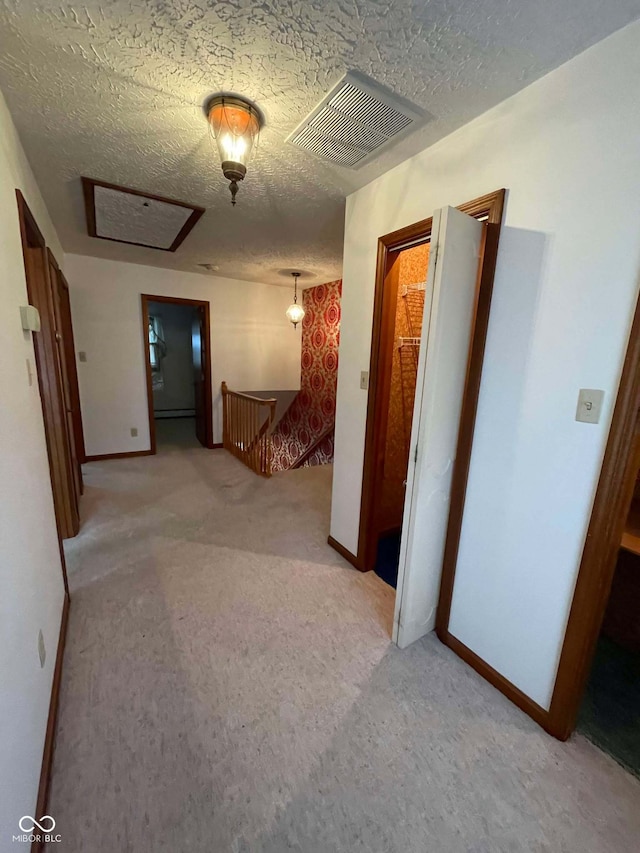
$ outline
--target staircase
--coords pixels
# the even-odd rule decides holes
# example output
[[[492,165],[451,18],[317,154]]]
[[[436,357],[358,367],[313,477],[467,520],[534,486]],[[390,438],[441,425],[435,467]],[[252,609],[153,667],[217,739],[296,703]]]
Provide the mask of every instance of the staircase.
[[[273,472],[329,463],[333,461],[333,448],[338,359],[341,289],[341,280],[305,289],[303,293],[305,316],[302,323],[300,391],[291,396],[291,392],[231,392],[223,382],[224,446],[257,473],[268,476]]]
[[[269,478],[272,472],[272,434],[277,402],[275,398],[261,398],[228,389],[226,382],[222,382],[221,388],[223,408],[223,447],[256,473]]]

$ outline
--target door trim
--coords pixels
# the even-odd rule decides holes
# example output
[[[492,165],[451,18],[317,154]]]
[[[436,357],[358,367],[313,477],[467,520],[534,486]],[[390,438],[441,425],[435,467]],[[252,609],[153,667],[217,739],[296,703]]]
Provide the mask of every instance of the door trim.
[[[208,301],[176,297],[160,296],[148,294],[141,294],[142,314],[142,326],[145,360],[145,368],[149,425],[150,445],[149,451],[145,451],[143,455],[155,455],[157,451],[153,402],[152,379],[148,333],[149,315],[148,305],[150,301],[171,304],[187,305],[204,309],[204,316],[205,336],[204,347],[206,355],[206,361],[204,373],[205,403],[205,415],[207,435],[207,449],[213,449],[213,413],[211,359],[210,305]]]
[[[62,270],[58,269],[59,282],[65,294],[64,298],[65,304],[61,307],[63,322],[66,326],[66,320],[70,321],[65,335],[63,331],[69,379],[73,405],[73,410],[72,414],[77,457],[79,462],[83,463],[86,457],[78,376],[75,354],[75,344],[73,332],[69,284]]]
[[[445,553],[446,578],[443,570],[443,581],[452,586],[451,561],[457,554],[473,435],[497,254],[506,190],[501,189],[458,206],[458,210],[479,219],[486,218],[487,226],[485,249],[485,261],[478,289],[478,298],[472,333],[469,364],[463,397],[462,415],[452,482],[451,505]],[[384,299],[385,281],[390,253],[414,241],[425,241],[431,237],[432,217],[380,237],[378,243],[368,395],[358,549],[354,564],[361,571],[371,570],[372,550],[368,534],[373,521],[374,482],[379,412],[380,407],[382,362],[380,350],[385,321],[389,323],[389,318],[384,316]]]
[[[48,461],[58,535],[60,539],[75,537],[79,528],[79,507],[72,467],[70,436],[65,401],[61,360],[63,356],[56,337],[59,333],[54,302],[56,296],[51,278],[52,264],[57,265],[32,214],[21,191],[15,189],[24,265],[27,300],[38,307],[41,314],[42,328],[40,332],[31,334],[46,441]],[[33,274],[36,263],[40,271],[42,282]]]
[[[633,451],[640,405],[640,301],[639,297],[631,329],[612,420],[570,611],[549,712],[548,732],[564,741],[573,731],[589,674],[614,575],[622,534],[631,503],[637,471],[637,460]]]

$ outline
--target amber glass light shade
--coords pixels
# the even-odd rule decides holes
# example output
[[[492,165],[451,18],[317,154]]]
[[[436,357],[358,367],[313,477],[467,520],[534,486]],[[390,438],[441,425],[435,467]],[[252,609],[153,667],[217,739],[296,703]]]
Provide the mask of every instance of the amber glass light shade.
[[[223,173],[229,181],[233,205],[238,188],[238,182],[243,180],[257,139],[258,139],[262,122],[258,110],[249,102],[237,97],[215,96],[207,106],[208,120],[217,144]]]

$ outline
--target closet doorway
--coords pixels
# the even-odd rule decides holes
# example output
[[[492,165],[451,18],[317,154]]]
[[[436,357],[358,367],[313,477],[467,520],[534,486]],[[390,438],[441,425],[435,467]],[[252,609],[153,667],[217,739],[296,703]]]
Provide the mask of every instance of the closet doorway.
[[[377,570],[385,581],[394,583],[398,570],[408,471],[411,466],[411,432],[416,427],[414,406],[422,342],[425,334],[425,298],[428,267],[435,264],[437,253],[432,246],[433,219],[429,218],[379,238],[369,383],[369,388],[358,549],[354,565],[362,571]],[[456,463],[452,476],[452,495],[450,509],[451,546],[447,552],[448,562],[454,567],[457,554],[456,528],[459,535],[478,395],[505,192],[500,190],[462,205],[456,209],[483,223],[482,257],[475,295],[475,304],[457,444]]]
[[[431,235],[426,233],[388,252],[384,287],[383,326],[380,339],[379,388],[379,416],[376,429],[372,489],[377,499],[373,502],[369,523],[369,545],[372,567],[381,578],[395,588],[397,581],[400,545],[421,340]]]
[[[155,455],[158,445],[168,448],[213,447],[209,303],[204,301],[143,294],[142,299],[142,319],[145,354],[151,452]]]

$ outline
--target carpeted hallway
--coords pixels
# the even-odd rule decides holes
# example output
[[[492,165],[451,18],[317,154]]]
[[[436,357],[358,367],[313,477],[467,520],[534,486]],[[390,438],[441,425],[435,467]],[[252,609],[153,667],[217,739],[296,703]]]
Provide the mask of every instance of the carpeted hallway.
[[[259,479],[226,453],[164,444],[158,456],[86,465],[82,533],[66,545],[72,597],[49,811],[63,840],[55,849],[77,853],[258,853],[364,851],[371,853],[534,853],[636,853],[640,834],[640,783],[580,736],[565,744],[554,741],[431,636],[402,653],[389,642],[394,591],[374,574],[360,575],[327,546],[331,469],[308,468]]]

